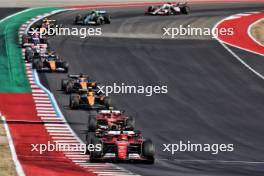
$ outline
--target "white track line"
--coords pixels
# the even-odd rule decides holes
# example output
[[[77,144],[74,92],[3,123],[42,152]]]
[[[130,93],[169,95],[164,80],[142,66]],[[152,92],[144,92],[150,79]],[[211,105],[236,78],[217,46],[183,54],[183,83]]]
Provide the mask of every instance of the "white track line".
[[[36,107],[36,110],[54,110],[54,108],[52,107]]]
[[[263,47],[264,47],[264,45],[254,38],[251,33],[251,30],[253,26],[261,21],[263,21],[264,19],[264,18],[262,18],[256,21],[250,25],[247,32],[250,37],[254,42]]]
[[[228,41],[224,41],[220,39],[219,39],[215,33],[216,32],[213,32],[214,38],[220,43],[223,44],[227,44],[236,48],[238,48],[242,50],[256,54],[262,56],[264,56],[264,54],[262,54],[258,52],[252,51],[248,49],[244,48],[241,47],[227,42]],[[217,30],[215,30],[218,25],[224,21],[228,20],[233,16],[228,16],[230,17],[227,17],[221,20],[217,23],[215,25],[213,28],[213,31],[215,31]]]
[[[214,35],[214,37],[226,50],[235,58],[248,69],[256,75],[263,80],[264,80],[264,76],[258,72],[249,65],[244,61],[236,54],[228,47],[227,47],[225,43],[226,43],[226,42],[219,39],[215,33],[213,33]],[[220,21],[214,26],[213,31],[217,31],[215,30],[217,26],[221,23],[226,20],[226,18]],[[237,46],[227,43],[228,44],[234,47],[250,52],[251,52],[253,51],[246,50]],[[261,54],[253,52],[253,53],[261,55]]]

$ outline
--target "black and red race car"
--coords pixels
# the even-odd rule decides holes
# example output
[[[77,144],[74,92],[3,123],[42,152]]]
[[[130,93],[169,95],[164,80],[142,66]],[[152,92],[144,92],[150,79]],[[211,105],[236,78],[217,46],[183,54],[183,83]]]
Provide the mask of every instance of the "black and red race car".
[[[100,138],[95,138],[91,141],[93,145],[101,145],[101,150],[97,151],[95,150],[90,152],[90,162],[126,162],[124,161],[131,162],[141,162],[151,164],[153,164],[155,159],[154,158],[155,149],[154,145],[151,140],[145,140],[142,135],[140,131],[108,131]]]
[[[90,111],[88,118],[88,132],[86,136],[87,145],[88,144],[90,144],[93,138],[98,137],[96,138],[101,138],[104,134],[105,131],[114,130],[128,130],[133,131],[135,127],[135,120],[132,116],[127,116],[124,112],[119,110],[114,110],[111,106],[108,110],[92,111]]]
[[[40,34],[23,34],[22,36],[21,43],[21,47],[23,48],[27,47],[31,47],[33,44],[38,45],[43,45],[43,47],[47,47],[48,43],[47,37],[45,36],[42,37],[42,38],[38,35]]]
[[[155,6],[149,6],[146,13],[144,14],[149,15],[174,15],[185,14],[189,14],[190,10],[190,7],[186,4],[188,3],[175,3],[177,4],[168,3],[162,4],[164,5],[153,7]]]
[[[118,110],[113,110],[111,106],[110,109],[109,107],[110,110],[102,110],[97,113],[96,111],[92,112],[90,112],[89,117],[88,125],[88,129],[90,132],[94,132],[97,130],[115,130],[119,129],[134,130],[135,121],[133,117],[130,117],[125,114],[122,111]]]

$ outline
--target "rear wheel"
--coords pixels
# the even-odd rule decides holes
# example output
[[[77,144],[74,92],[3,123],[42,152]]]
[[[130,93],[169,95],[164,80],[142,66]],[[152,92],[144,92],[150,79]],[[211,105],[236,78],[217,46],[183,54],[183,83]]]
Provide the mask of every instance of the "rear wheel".
[[[68,79],[62,79],[61,82],[61,90],[64,91],[66,90],[66,87],[69,81]]]
[[[103,19],[99,17],[96,19],[96,24],[98,25],[102,25],[103,23]]]
[[[37,70],[41,70],[43,67],[43,62],[42,62],[38,59],[34,60],[33,61],[32,67],[36,69]]]
[[[88,131],[91,132],[95,132],[97,128],[97,118],[95,114],[89,114],[88,125]]]
[[[185,7],[181,7],[181,10],[182,14],[187,14],[185,15],[189,14],[190,10],[190,7],[188,6],[183,6]]]
[[[153,6],[149,6],[148,8],[148,12],[152,12],[154,8]]]
[[[77,94],[72,94],[70,97],[70,108],[73,109],[78,109],[79,107],[79,95]]]
[[[133,117],[129,117],[126,122],[126,129],[129,130],[133,131],[135,127],[135,119]]]
[[[73,87],[74,86],[72,82],[67,82],[67,84],[65,88],[65,92],[68,94],[72,93]]]
[[[108,15],[104,17],[104,20],[106,24],[110,24],[111,23],[111,19],[110,15]]]
[[[81,21],[81,15],[77,15],[75,18],[74,23],[77,24],[78,24],[79,21]]]
[[[88,134],[86,136],[86,144],[88,145],[92,143],[92,141],[96,139],[96,133],[94,132],[88,132]]]

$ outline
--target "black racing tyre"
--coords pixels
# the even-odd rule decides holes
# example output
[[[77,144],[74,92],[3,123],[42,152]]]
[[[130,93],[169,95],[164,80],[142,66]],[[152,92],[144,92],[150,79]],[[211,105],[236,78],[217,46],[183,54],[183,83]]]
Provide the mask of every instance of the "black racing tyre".
[[[111,19],[110,15],[106,15],[104,18],[104,20],[106,24],[110,24],[111,23]]]
[[[43,68],[43,62],[40,61],[42,60],[36,59],[34,60],[33,61],[32,65],[33,69],[40,70]]]
[[[129,130],[133,131],[135,127],[135,119],[133,117],[129,117],[126,122],[126,130]]]
[[[97,111],[95,110],[90,110],[89,113],[89,117],[92,116],[97,116]]]
[[[65,92],[68,94],[72,93],[74,85],[70,80],[69,83],[68,81],[65,87]]]
[[[90,115],[87,117],[89,117],[88,122],[88,131],[91,132],[95,132],[97,128],[97,119],[96,115],[92,114],[88,114]]]
[[[68,79],[62,79],[61,82],[61,90],[64,91],[66,90],[66,87],[69,81]]]
[[[94,132],[88,132],[86,136],[86,144],[88,145],[92,143],[92,140],[93,142],[96,138],[96,133]]]
[[[81,20],[82,16],[80,14],[76,16],[74,22],[74,24],[79,24],[77,23]]]
[[[78,109],[79,107],[79,95],[77,94],[72,94],[70,97],[70,108],[73,109]]]
[[[43,62],[42,62],[39,60],[37,60],[36,68],[37,70],[41,70],[43,67]]]
[[[190,7],[189,6],[185,6],[180,8],[182,14],[184,14],[188,15],[190,11]]]
[[[152,159],[150,158],[154,158],[155,150],[154,144],[153,144],[151,140],[147,139],[149,140],[145,140],[142,145],[143,145],[142,148],[142,153],[144,157],[148,158]]]
[[[112,102],[110,98],[111,97],[105,97],[103,101],[104,104],[107,108],[112,107]]]
[[[97,19],[95,20],[97,25],[102,25],[104,23],[104,19],[101,18],[101,17],[97,17],[99,18],[95,18]]]
[[[22,37],[22,47],[23,45],[23,44],[28,43],[28,38],[30,37],[26,34],[23,34]]]
[[[154,8],[153,6],[149,6],[147,12],[152,12]]]
[[[35,58],[32,62],[32,68],[35,69],[36,69],[37,58],[36,60]]]
[[[69,69],[69,63],[65,61],[63,62],[62,63],[62,68],[64,68],[64,72],[67,73]]]
[[[103,145],[101,141],[98,139],[96,138],[92,140],[92,143],[94,146],[101,145],[102,147],[100,151],[93,150],[95,151],[90,151],[90,161],[91,163],[98,162],[100,157],[102,156],[103,152]]]
[[[27,62],[32,62],[34,55],[33,50],[29,47],[27,47],[25,53],[25,58]]]

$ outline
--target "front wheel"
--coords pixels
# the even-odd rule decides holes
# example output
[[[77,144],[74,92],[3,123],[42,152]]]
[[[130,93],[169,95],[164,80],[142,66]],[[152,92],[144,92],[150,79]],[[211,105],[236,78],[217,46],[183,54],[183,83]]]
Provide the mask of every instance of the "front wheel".
[[[79,98],[78,94],[72,94],[70,97],[70,108],[73,109],[78,109],[79,107]]]
[[[98,139],[96,138],[92,140],[92,144],[95,146],[97,146],[101,145],[101,150],[98,151],[97,149],[94,149],[94,151],[90,151],[90,161],[91,163],[98,162],[100,157],[102,156],[103,152],[103,145],[101,141]]]
[[[69,63],[67,62],[63,62],[62,64],[62,68],[63,68],[65,73],[67,73],[69,69]]]
[[[151,140],[147,140],[143,142],[142,151],[143,156],[147,159],[146,163],[151,164],[155,163],[154,162],[154,157],[155,149],[154,145]]]

